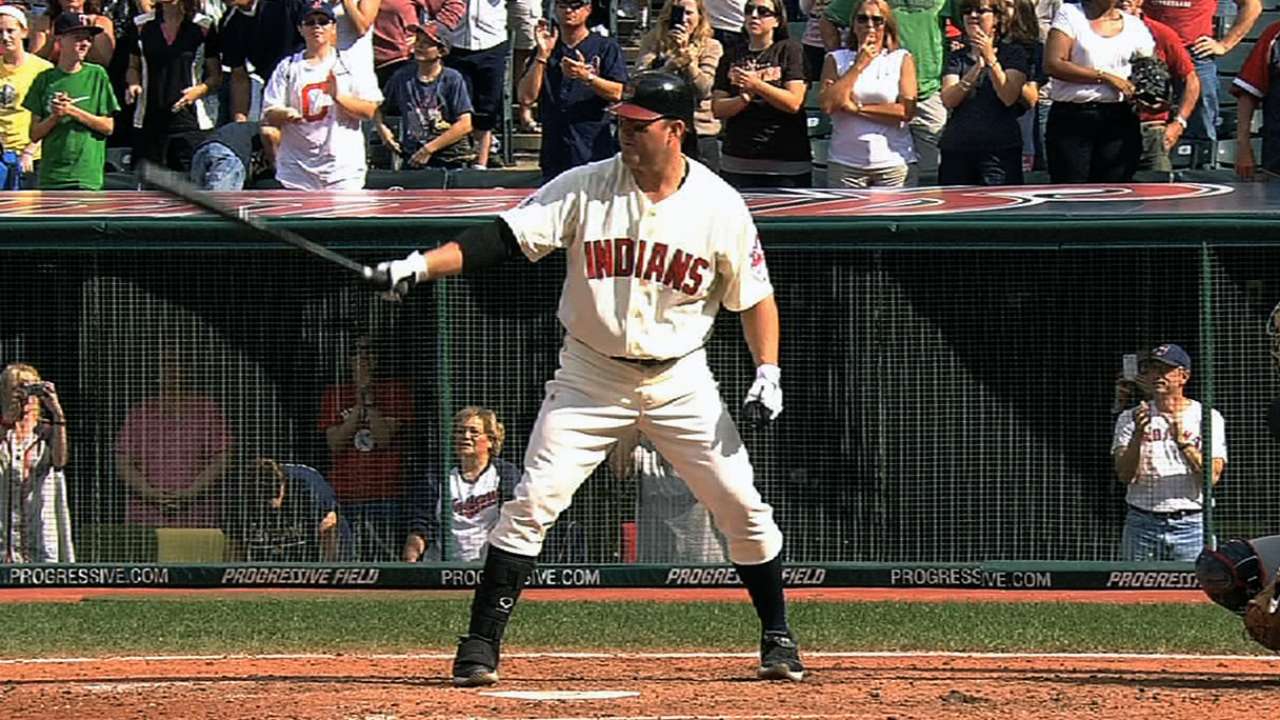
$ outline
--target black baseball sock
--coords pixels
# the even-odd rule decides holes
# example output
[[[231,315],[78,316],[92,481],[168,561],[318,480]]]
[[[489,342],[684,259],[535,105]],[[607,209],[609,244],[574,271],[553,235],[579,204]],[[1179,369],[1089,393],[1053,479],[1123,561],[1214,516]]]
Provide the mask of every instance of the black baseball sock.
[[[500,642],[515,605],[525,584],[535,568],[537,558],[513,554],[490,546],[484,566],[483,577],[473,597],[468,633]]]
[[[787,632],[786,605],[783,587],[781,552],[775,558],[763,564],[749,565],[734,564],[739,576],[746,587],[759,617],[764,632]]]

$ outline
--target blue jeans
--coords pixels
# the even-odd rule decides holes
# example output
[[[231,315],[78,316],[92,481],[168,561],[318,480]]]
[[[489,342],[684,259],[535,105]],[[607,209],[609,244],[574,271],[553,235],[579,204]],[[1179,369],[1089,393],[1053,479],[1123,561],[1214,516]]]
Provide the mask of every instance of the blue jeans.
[[[242,160],[227,146],[218,142],[209,142],[198,148],[193,154],[189,176],[192,183],[205,191],[236,191],[243,190],[247,173]]]
[[[1127,513],[1122,535],[1123,559],[1129,561],[1195,561],[1204,547],[1203,514],[1194,514],[1179,518],[1162,518],[1130,508]]]
[[[1219,94],[1218,70],[1215,58],[1198,59],[1193,57],[1193,61],[1201,86],[1200,98],[1190,118],[1184,135],[1185,139],[1217,141],[1217,125],[1219,121]]]

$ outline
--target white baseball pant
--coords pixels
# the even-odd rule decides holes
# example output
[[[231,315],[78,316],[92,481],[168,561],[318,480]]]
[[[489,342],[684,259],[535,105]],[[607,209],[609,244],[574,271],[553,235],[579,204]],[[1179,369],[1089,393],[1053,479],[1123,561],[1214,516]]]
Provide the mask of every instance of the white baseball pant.
[[[527,449],[522,478],[488,538],[493,547],[524,556],[539,555],[547,529],[570,504],[576,490],[605,458],[619,438],[637,429],[648,437],[710,513],[728,543],[730,558],[736,564],[754,565],[771,561],[781,550],[782,536],[774,521],[771,507],[763,501],[754,484],[753,467],[732,419],[721,400],[714,377],[707,366],[705,348],[659,366],[644,366],[605,357],[569,336],[560,354],[561,366],[546,387],[547,391]]]

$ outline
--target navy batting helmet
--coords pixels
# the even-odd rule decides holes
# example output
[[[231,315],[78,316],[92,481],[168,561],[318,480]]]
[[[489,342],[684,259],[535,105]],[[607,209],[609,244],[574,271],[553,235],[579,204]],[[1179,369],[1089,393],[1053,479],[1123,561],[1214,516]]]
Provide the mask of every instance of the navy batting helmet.
[[[620,117],[641,121],[648,121],[666,118],[683,120],[691,132],[696,101],[694,88],[685,78],[672,73],[660,71],[648,71],[635,74],[624,86],[621,101],[611,107],[612,111]]]

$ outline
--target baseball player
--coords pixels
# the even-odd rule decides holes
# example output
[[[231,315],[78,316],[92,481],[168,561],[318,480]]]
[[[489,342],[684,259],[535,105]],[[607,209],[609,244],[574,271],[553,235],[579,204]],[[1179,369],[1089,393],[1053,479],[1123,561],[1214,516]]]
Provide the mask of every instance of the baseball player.
[[[453,666],[453,684],[466,687],[497,683],[500,642],[514,606],[542,548],[546,531],[570,502],[575,491],[623,435],[638,430],[648,437],[713,516],[762,623],[760,679],[802,680],[804,671],[786,616],[781,563],[782,534],[754,485],[752,464],[707,365],[704,345],[720,305],[740,314],[744,335],[757,365],[756,378],[747,395],[743,414],[764,424],[783,409],[778,362],[779,320],[763,252],[744,201],[711,171],[680,153],[683,135],[693,132],[694,90],[685,79],[662,71],[636,74],[616,106],[621,152],[612,158],[568,170],[488,226],[470,229],[443,246],[378,266],[390,276],[392,297],[405,293],[415,283],[492,266],[519,252],[533,262],[560,248],[568,253],[567,271],[558,316],[567,332],[556,374],[550,382],[526,452],[522,478],[491,534],[482,580],[474,596],[468,633],[461,639]]]

